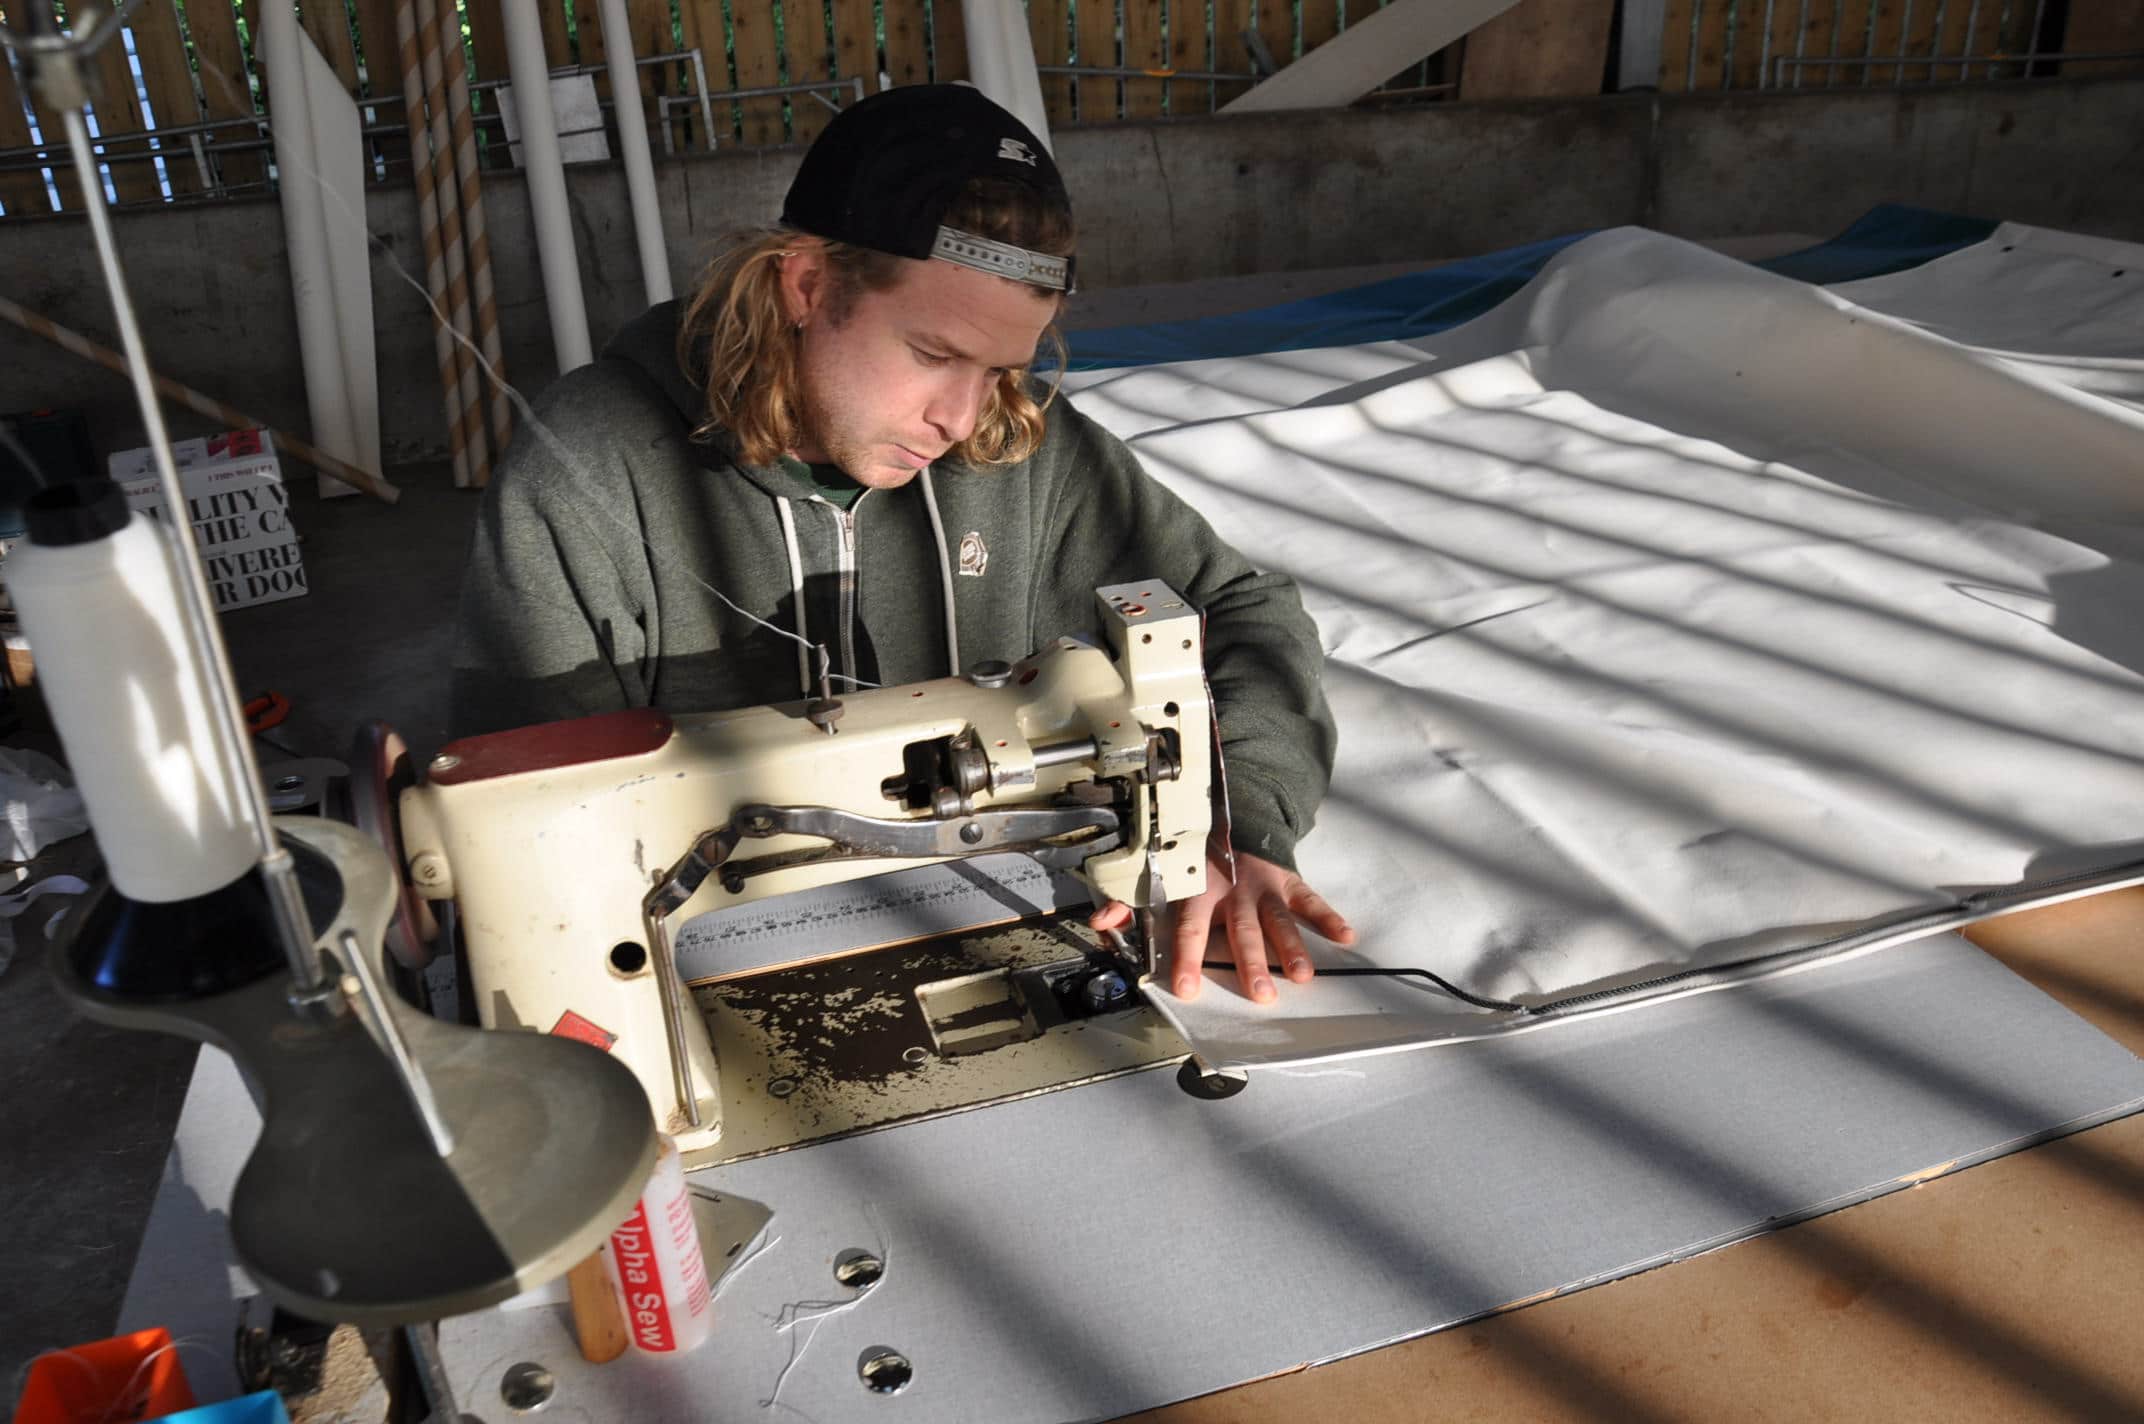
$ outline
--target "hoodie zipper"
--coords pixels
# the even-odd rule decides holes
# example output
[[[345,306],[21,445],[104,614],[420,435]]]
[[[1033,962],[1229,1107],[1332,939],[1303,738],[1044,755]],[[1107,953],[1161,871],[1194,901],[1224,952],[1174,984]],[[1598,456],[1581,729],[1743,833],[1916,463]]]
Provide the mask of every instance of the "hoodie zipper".
[[[836,519],[839,537],[837,570],[838,606],[842,666],[851,679],[858,677],[854,628],[858,587],[860,582],[860,560],[856,533],[855,512],[870,492],[866,488],[847,510],[828,504]]]

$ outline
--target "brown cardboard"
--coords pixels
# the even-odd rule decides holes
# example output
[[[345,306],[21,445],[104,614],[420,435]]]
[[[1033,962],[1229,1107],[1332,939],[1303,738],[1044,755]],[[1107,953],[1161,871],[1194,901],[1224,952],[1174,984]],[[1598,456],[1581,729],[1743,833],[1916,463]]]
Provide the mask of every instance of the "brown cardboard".
[[[1356,1357],[1130,1417],[1147,1424],[1275,1424],[1320,1418],[1374,1424],[1405,1420],[1997,1420],[2144,1419],[2144,1117],[2130,1117],[1689,1261]],[[2144,1049],[2144,887],[2004,917],[1970,933],[1978,944],[2133,1051]]]

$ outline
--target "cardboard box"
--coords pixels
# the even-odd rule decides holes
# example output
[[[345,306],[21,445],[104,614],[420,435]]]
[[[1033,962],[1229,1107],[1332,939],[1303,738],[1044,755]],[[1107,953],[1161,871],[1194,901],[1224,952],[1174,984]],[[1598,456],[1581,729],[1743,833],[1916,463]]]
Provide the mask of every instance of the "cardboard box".
[[[288,496],[270,434],[263,430],[244,430],[175,443],[173,451],[211,591],[220,612],[300,596],[308,591],[297,534],[290,520]],[[134,509],[162,518],[163,501],[150,450],[145,448],[112,455],[108,469]]]

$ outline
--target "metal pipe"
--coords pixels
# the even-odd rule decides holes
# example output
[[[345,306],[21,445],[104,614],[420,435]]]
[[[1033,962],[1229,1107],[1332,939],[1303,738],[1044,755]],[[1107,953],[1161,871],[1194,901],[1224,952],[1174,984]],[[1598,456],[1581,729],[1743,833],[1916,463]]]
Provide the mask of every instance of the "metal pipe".
[[[423,1068],[410,1049],[374,973],[361,940],[354,930],[344,929],[339,937],[345,969],[355,984],[344,983],[345,998],[361,1002],[371,1035],[392,1064],[412,1105],[423,1122],[439,1158],[449,1157],[454,1149],[454,1139]]]
[[[191,519],[147,361],[136,315],[119,262],[80,104],[59,104],[84,202],[156,471],[161,498],[170,517],[161,523],[172,552],[189,648],[203,687],[213,691],[207,711],[219,763],[239,781],[236,790],[260,852],[260,870],[297,996],[317,993],[328,981],[290,854],[276,835],[250,738],[241,721],[239,697],[194,540]]]
[[[459,10],[451,1],[439,9],[438,28],[446,65],[456,181],[462,209],[464,239],[467,246],[476,339],[490,385],[488,394],[492,443],[502,459],[512,434],[512,412],[504,370],[502,344],[498,333],[496,297],[491,271],[491,254],[467,74],[468,64],[460,31]]]
[[[1255,73],[1245,72],[1240,73],[1164,68],[1058,65],[1037,65],[1039,74],[1131,78],[1177,79],[1192,81],[1255,82],[1258,77]]]
[[[434,130],[426,121],[422,55],[427,38],[420,34],[416,0],[401,0],[396,9],[397,38],[410,152],[412,188],[418,205],[420,242],[424,259],[427,306],[433,333],[435,368],[441,384],[444,420],[455,487],[464,489],[473,483],[459,396],[458,364],[453,326],[447,302],[447,280],[437,187],[439,157],[432,148]]]
[[[514,100],[519,119],[524,169],[558,370],[561,374],[592,363],[592,352],[575,242],[572,229],[542,36],[534,5],[513,2],[502,6]]]
[[[644,115],[631,46],[631,36],[624,0],[601,0],[601,22],[609,66],[613,105],[647,302],[650,306],[671,300],[673,291],[663,240]]]
[[[212,190],[215,186],[200,134],[187,135],[189,145],[197,167],[197,176],[203,192]]]
[[[2076,53],[2045,53],[2030,57],[1999,52],[1984,55],[1944,56],[1884,55],[1876,56],[1817,58],[1774,57],[1774,67],[1866,67],[1913,62],[1934,66],[1954,64],[1965,65],[1986,60],[1991,65],[2005,63],[2044,63],[2098,61],[2118,61],[2144,59],[2144,50]]]
[[[695,76],[696,91],[702,113],[703,131],[708,146],[711,151],[716,145],[713,117],[702,53],[698,47],[693,47],[689,52]],[[668,143],[668,132],[666,127],[666,148]]]
[[[1968,51],[1972,51],[1974,38],[1977,32],[1981,0],[1972,0],[1967,17],[1964,48]],[[1958,79],[1962,82],[1968,81],[1971,77],[1970,63],[1960,62]]]
[[[1096,740],[1091,737],[1035,747],[1033,751],[1034,766],[1038,771],[1059,765],[1086,760],[1098,756],[1098,748]]]
[[[463,207],[454,160],[444,63],[440,53],[443,9],[450,18],[459,14],[451,0],[444,7],[435,0],[415,0],[415,21],[423,86],[422,93],[439,219],[438,246],[445,263],[445,309],[454,335],[451,343],[454,372],[450,420],[456,432],[454,446],[466,453],[466,463],[456,468],[457,486],[480,488],[489,482],[490,456],[483,411],[483,390],[475,356],[475,330],[463,224]],[[414,124],[417,114],[406,112],[405,117]]]

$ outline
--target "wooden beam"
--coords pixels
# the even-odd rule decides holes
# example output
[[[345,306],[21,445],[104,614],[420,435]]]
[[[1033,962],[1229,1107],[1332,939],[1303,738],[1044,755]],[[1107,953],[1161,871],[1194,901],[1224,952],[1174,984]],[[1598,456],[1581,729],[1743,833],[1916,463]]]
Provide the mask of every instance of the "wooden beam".
[[[300,0],[300,21],[305,31],[342,83],[345,92],[355,95],[357,88],[356,56],[346,8],[342,0]],[[453,0],[442,0],[450,5]]]
[[[9,217],[50,212],[51,204],[41,174],[34,171],[0,172],[0,202]],[[0,147],[24,147],[31,144],[30,128],[23,97],[18,89],[12,66],[0,60]]]
[[[884,7],[887,74],[895,87],[927,82],[929,78],[928,51],[928,8],[918,0],[895,0]]]
[[[1109,68],[1120,64],[1117,45],[1117,0],[1073,0],[1078,42],[1077,63],[1082,67]],[[1120,114],[1120,83],[1112,77],[1081,77],[1077,83],[1078,121],[1082,124],[1116,121]],[[1152,0],[1127,0],[1134,5]]]
[[[834,57],[833,78],[861,79],[863,94],[868,95],[879,92],[881,67],[873,0],[830,0],[833,21]],[[829,111],[818,100],[807,97],[799,101],[825,114]],[[845,107],[854,100],[845,96],[841,101]]]
[[[1123,65],[1128,68],[1151,69],[1168,67],[1168,57],[1163,44],[1161,0],[1125,0],[1123,20]],[[1128,78],[1123,85],[1124,114],[1128,118],[1152,118],[1161,115],[1164,85],[1162,79]]]
[[[1695,49],[1695,73],[1691,88],[1700,91],[1714,91],[1726,87],[1729,77],[1727,73],[1727,44],[1730,8],[1736,0],[1699,0]]]
[[[731,10],[738,87],[742,89],[769,86],[779,83],[779,59],[773,27],[774,0],[737,0]],[[753,98],[739,101],[742,115],[742,142],[749,147],[777,146],[785,141],[783,106],[780,98]]]
[[[198,123],[202,115],[175,6],[145,5],[136,10],[129,23],[135,42],[137,60],[157,128]],[[192,194],[202,190],[198,167],[187,139],[160,139],[167,179],[174,194]]]
[[[725,92],[734,89],[722,0],[681,0],[680,9],[685,47],[700,50],[712,109],[714,134],[700,136],[699,143],[711,148],[735,142],[736,135],[734,105],[722,97]],[[698,133],[700,127],[695,121],[690,127],[691,132]]]
[[[1247,75],[1252,69],[1251,53],[1244,35],[1253,26],[1252,0],[1212,0],[1212,44],[1216,72]],[[1215,108],[1225,108],[1230,101],[1248,91],[1244,84],[1217,82],[1214,87]],[[1377,0],[1354,0],[1358,4],[1366,4],[1374,12]]]
[[[1462,99],[1589,97],[1601,92],[1616,0],[1524,0],[1469,34],[1459,94]]]
[[[195,0],[187,8],[187,21],[193,44],[205,108],[210,118],[254,118],[255,112],[248,87],[248,72],[238,32],[236,12],[230,0]],[[215,161],[223,182],[230,184],[257,183],[265,173],[263,149],[219,156]],[[255,130],[234,126],[218,130],[215,137],[225,140],[253,139]]]
[[[1665,0],[1662,24],[1661,70],[1659,86],[1662,92],[1675,93],[1688,91],[1695,86],[1693,33],[1696,20],[1697,0]]]
[[[1240,113],[1343,106],[1356,100],[1403,67],[1451,44],[1512,7],[1516,0],[1398,0],[1343,32],[1334,40],[1223,106],[1223,112]]]
[[[1214,65],[1209,55],[1209,34],[1205,0],[1171,0],[1169,19],[1169,65],[1176,70],[1211,70]],[[1214,85],[1209,81],[1174,80],[1166,88],[1168,110],[1172,116],[1198,115],[1212,112]]]
[[[826,0],[782,0],[784,42],[789,82],[809,82],[830,78],[833,52],[829,38]],[[831,112],[815,97],[800,94],[791,97],[792,136],[795,142],[807,144],[814,140],[831,118]]]
[[[1028,0],[1029,33],[1038,65],[1067,65],[1071,61],[1071,18],[1066,0]],[[1047,120],[1053,131],[1072,125],[1074,118],[1072,81],[1066,76],[1041,74],[1038,78]]]
[[[2065,30],[2060,40],[2061,52],[2079,53],[2133,51],[2144,49],[2144,4],[2136,0],[2103,0],[2089,5],[2071,4]],[[2062,64],[2063,75],[2095,77],[2144,72],[2144,61],[2133,59],[2122,61],[2081,61]]]
[[[1909,0],[1876,0],[1874,23],[1870,37],[1868,55],[1876,57],[1900,55],[1904,42],[1904,9]],[[1892,86],[1902,79],[1904,67],[1900,65],[1871,65],[1862,68],[1862,83],[1869,86]]]
[[[470,48],[473,54],[476,77],[484,80],[509,78],[505,32],[500,0],[466,0],[466,13],[470,27]],[[392,74],[399,61],[390,59],[382,74]],[[382,78],[380,86],[392,86],[392,79]],[[392,36],[392,14],[390,9],[388,36]],[[375,92],[394,92],[391,87],[380,87]],[[390,4],[392,0],[378,0]]]
[[[933,80],[940,83],[957,81],[969,77],[965,24],[960,0],[931,0],[932,20]]]
[[[101,139],[113,139],[142,132],[147,128],[123,36],[114,36],[98,50],[89,67],[97,80],[93,110]],[[161,188],[153,162],[130,158],[109,163],[112,186],[120,202],[150,202],[161,198]],[[120,146],[129,154],[145,152],[147,145],[137,140]],[[48,140],[55,135],[46,130]]]

